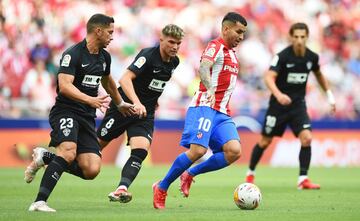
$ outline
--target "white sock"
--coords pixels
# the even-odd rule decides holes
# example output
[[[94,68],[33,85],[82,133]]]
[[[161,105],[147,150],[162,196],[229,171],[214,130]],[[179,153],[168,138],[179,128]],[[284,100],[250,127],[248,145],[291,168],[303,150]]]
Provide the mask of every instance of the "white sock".
[[[308,176],[306,175],[302,175],[300,176],[299,176],[298,180],[298,184],[302,183],[304,180],[308,178]]]

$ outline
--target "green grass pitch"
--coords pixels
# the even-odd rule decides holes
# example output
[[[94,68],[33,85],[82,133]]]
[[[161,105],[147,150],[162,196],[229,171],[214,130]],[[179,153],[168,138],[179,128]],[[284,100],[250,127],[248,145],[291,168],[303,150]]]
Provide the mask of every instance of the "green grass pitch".
[[[167,208],[163,211],[153,210],[151,184],[164,176],[169,166],[144,167],[130,189],[133,194],[133,200],[127,204],[122,204],[108,201],[107,194],[114,189],[119,181],[120,168],[105,166],[95,180],[85,181],[68,174],[64,174],[49,199],[49,205],[58,211],[52,214],[26,211],[38,192],[40,180],[44,170],[39,171],[38,175],[33,183],[27,185],[23,180],[23,169],[18,168],[0,169],[0,220],[33,220],[37,221],[76,220],[137,221],[158,220],[175,221],[182,220],[186,221],[199,220],[241,220],[245,221],[252,220],[280,221],[307,220],[311,221],[320,220],[360,220],[360,168],[312,168],[310,174],[313,181],[321,184],[321,190],[305,191],[296,190],[298,168],[273,168],[260,166],[257,171],[256,183],[262,191],[263,200],[258,209],[251,211],[244,211],[237,208],[233,201],[233,192],[237,185],[243,182],[246,166],[231,166],[222,170],[197,176],[191,190],[189,198],[183,198],[178,191],[178,180],[170,187],[166,204]]]

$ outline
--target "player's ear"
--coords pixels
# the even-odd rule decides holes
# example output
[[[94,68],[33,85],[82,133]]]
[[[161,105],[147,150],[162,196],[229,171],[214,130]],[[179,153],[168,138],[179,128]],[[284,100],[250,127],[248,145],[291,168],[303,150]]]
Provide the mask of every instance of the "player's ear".
[[[101,36],[102,32],[103,31],[101,27],[99,27],[99,26],[95,28],[95,32],[97,36]]]

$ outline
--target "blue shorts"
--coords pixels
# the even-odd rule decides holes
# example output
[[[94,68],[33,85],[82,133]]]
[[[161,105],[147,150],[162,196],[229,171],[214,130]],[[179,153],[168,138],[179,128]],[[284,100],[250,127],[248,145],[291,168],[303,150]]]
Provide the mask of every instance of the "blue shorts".
[[[190,107],[187,112],[185,120],[185,124],[184,129],[180,143],[180,145],[189,148],[191,144],[197,144],[202,146],[206,148],[210,147],[210,148],[214,153],[218,152],[223,151],[222,148],[224,144],[231,140],[240,140],[236,127],[231,117],[227,115],[213,109],[209,107],[203,106],[198,107]]]

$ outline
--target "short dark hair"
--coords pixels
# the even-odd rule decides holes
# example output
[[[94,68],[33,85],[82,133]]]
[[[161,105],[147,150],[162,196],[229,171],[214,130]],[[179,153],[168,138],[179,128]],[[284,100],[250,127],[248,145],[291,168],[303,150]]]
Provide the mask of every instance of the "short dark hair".
[[[108,27],[111,23],[114,23],[114,18],[103,14],[95,14],[91,16],[91,17],[88,21],[86,26],[87,30],[87,33],[91,33],[94,29],[95,27],[100,26],[104,26]]]
[[[228,12],[224,17],[222,21],[222,23],[223,25],[225,21],[230,21],[234,23],[239,22],[243,25],[246,26],[247,26],[247,22],[245,18],[241,15],[239,13],[233,12]]]
[[[309,35],[309,31],[308,26],[304,23],[299,22],[297,23],[293,23],[295,24],[291,25],[289,32],[290,36],[292,36],[295,30],[302,29],[300,30],[305,30],[307,35]]]

